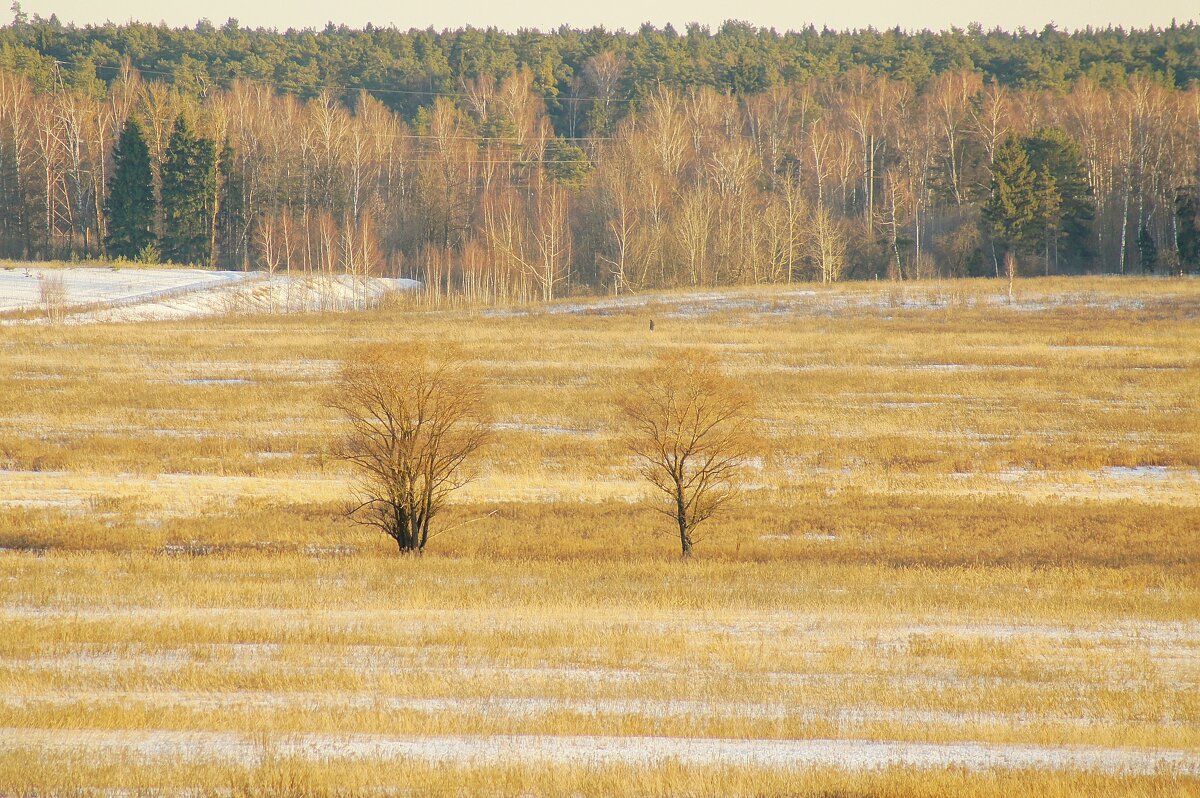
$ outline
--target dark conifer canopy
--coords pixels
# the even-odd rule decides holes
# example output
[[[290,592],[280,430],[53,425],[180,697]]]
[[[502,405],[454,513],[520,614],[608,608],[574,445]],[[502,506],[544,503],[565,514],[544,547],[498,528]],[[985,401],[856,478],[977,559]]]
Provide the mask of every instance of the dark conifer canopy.
[[[113,174],[109,184],[109,193],[105,204],[106,230],[105,243],[108,256],[112,258],[136,259],[157,239],[154,231],[155,203],[150,156],[142,128],[136,117],[131,117],[125,126],[114,152]]]
[[[183,264],[208,265],[211,259],[214,231],[215,196],[217,185],[217,155],[214,143],[210,140],[196,135],[185,117],[181,116],[176,122],[162,168],[163,256],[171,262]]]

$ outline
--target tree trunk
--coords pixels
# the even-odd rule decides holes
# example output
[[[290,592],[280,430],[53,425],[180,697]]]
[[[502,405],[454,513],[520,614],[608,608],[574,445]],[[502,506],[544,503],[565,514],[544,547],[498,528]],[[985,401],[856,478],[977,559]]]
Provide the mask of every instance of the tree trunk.
[[[688,534],[687,523],[687,514],[685,506],[681,481],[677,478],[675,495],[676,501],[676,514],[679,530],[682,553],[682,557],[686,559],[690,558],[692,551],[692,542]]]
[[[413,520],[401,506],[393,506],[392,537],[396,540],[400,554],[408,554],[417,550],[417,542],[416,531],[413,524]]]
[[[1127,184],[1124,201],[1120,240],[1119,266],[1120,274],[1124,275],[1126,271],[1126,254],[1130,188],[1127,179]]]

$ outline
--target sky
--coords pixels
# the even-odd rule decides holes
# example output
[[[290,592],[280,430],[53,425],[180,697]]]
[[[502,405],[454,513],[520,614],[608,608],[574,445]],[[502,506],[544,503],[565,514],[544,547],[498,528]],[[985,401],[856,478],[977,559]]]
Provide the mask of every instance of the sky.
[[[158,0],[22,0],[23,11],[79,24],[138,21],[189,27],[202,17],[219,26],[232,16],[246,27],[323,28],[328,21],[357,28],[366,25],[425,28],[494,27],[512,31],[522,28],[554,29],[563,24],[582,29],[602,24],[605,28],[634,30],[646,21],[660,27],[669,22],[679,30],[692,21],[715,28],[727,19],[737,19],[781,31],[813,25],[841,30],[865,27],[944,30],[977,22],[988,28],[998,26],[1010,30],[1020,27],[1037,30],[1052,22],[1062,30],[1115,25],[1126,27],[1168,26],[1173,21],[1200,20],[1200,0],[906,0],[838,0],[814,3],[779,0],[668,0],[650,3],[633,0],[605,0],[601,2],[565,3],[560,0],[519,0],[515,2],[480,0],[429,0],[425,2],[368,0],[200,0],[165,2]]]

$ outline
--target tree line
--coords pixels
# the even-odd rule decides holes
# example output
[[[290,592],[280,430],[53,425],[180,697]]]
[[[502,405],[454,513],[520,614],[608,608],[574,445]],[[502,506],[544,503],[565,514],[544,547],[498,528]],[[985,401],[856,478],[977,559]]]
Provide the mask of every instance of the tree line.
[[[326,91],[349,103],[358,89],[366,89],[409,122],[438,95],[458,94],[466,83],[485,77],[499,82],[512,73],[528,68],[559,136],[610,135],[614,124],[661,85],[680,92],[707,87],[721,93],[751,95],[815,78],[830,79],[862,67],[919,88],[944,72],[975,71],[989,81],[1015,89],[1066,91],[1082,77],[1110,87],[1140,73],[1180,89],[1200,78],[1200,26],[1192,22],[1142,30],[1109,27],[1070,32],[1048,25],[1040,30],[985,30],[977,25],[938,32],[864,29],[848,33],[812,27],[783,33],[732,20],[713,30],[694,23],[681,31],[644,25],[635,31],[577,30],[564,26],[552,31],[523,30],[511,35],[495,29],[413,30],[369,26],[362,30],[329,24],[322,30],[249,29],[230,19],[218,28],[206,19],[187,29],[137,23],[77,27],[23,12],[15,3],[13,23],[0,29],[0,67],[28,73],[39,89],[50,90],[58,80],[95,95],[118,77],[127,59],[147,76],[166,80],[186,94],[199,96],[239,79],[267,83],[307,101]]]
[[[47,86],[34,68],[0,71],[0,255],[12,258],[123,257],[298,273],[344,271],[414,277],[438,295],[453,293],[482,301],[548,299],[572,292],[876,277],[909,278],[1000,273],[1011,258],[1021,274],[1196,269],[1200,256],[1197,214],[1200,178],[1200,88],[1152,74],[1078,79],[1068,87],[1012,86],[979,70],[953,69],[917,82],[860,66],[829,76],[802,78],[749,91],[638,82],[637,102],[616,102],[636,69],[629,56],[606,49],[582,63],[589,85],[581,134],[569,135],[538,73],[524,65],[501,75],[462,76],[454,92],[438,92],[410,113],[364,90],[349,94],[325,90],[306,100],[275,82],[234,81],[225,88],[147,79],[126,59],[113,81],[80,87],[61,64]],[[1136,35],[1164,39],[1191,28]]]

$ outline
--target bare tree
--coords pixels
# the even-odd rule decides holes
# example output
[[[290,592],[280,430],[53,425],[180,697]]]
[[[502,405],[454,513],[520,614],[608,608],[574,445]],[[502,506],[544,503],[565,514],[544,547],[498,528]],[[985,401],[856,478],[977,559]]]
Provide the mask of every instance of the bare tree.
[[[604,232],[607,244],[598,252],[598,259],[609,268],[604,280],[611,281],[613,293],[619,295],[631,289],[630,261],[633,244],[638,228],[636,201],[628,176],[619,170],[611,170],[603,174],[596,208],[600,216],[607,217]]]
[[[61,274],[51,273],[38,274],[39,301],[42,305],[48,321],[52,323],[61,321],[66,317],[67,303],[67,287]]]
[[[846,255],[847,244],[843,224],[827,207],[818,205],[813,211],[809,233],[809,257],[817,267],[822,283],[836,282],[844,273],[846,266]]]
[[[752,397],[733,379],[724,374],[715,359],[701,353],[686,352],[665,354],[634,384],[638,386],[618,403],[629,424],[628,445],[638,459],[641,473],[667,500],[654,508],[672,518],[677,524],[683,558],[691,557],[693,545],[700,540],[694,532],[699,525],[715,515],[736,496],[746,459],[755,446]]]
[[[551,184],[542,188],[534,196],[536,219],[534,233],[537,251],[537,266],[532,274],[541,290],[543,301],[554,300],[556,286],[567,280],[571,244],[568,193],[559,186]]]
[[[685,253],[689,272],[688,278],[692,286],[701,286],[704,282],[712,229],[712,219],[714,212],[715,199],[706,185],[702,183],[681,191],[678,213],[675,222],[675,232],[679,247]],[[712,282],[716,283],[715,273]]]
[[[983,90],[982,76],[978,73],[964,70],[946,72],[934,79],[925,91],[925,113],[921,115],[928,126],[936,129],[944,149],[948,181],[955,204],[962,206],[965,195],[962,185],[964,131],[967,125],[973,101]]]
[[[1014,300],[1014,280],[1018,273],[1017,260],[1015,255],[1011,250],[1005,254],[1004,263],[1004,272],[1007,279],[1008,301],[1011,305]]]
[[[583,75],[587,91],[591,96],[591,107],[588,114],[589,130],[593,136],[603,136],[609,134],[613,121],[615,112],[613,106],[616,101],[625,67],[623,57],[610,51],[604,51],[588,59],[584,64]]]
[[[363,349],[345,364],[329,403],[344,414],[348,430],[338,443],[335,455],[358,469],[359,503],[349,513],[357,522],[380,529],[397,543],[401,553],[422,553],[429,539],[431,521],[443,507],[450,494],[471,480],[465,464],[486,443],[488,432],[483,387],[456,356],[432,349],[376,346]]]

